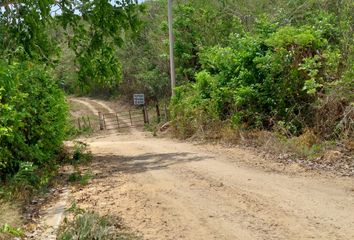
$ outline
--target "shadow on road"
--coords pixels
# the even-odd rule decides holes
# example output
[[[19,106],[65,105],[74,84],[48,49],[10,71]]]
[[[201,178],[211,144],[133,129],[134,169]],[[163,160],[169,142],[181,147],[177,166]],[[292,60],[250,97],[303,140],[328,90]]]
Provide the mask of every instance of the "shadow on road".
[[[169,153],[157,154],[151,153],[133,156],[106,155],[100,156],[95,156],[92,164],[92,168],[97,170],[95,177],[99,179],[107,177],[109,175],[120,173],[132,173],[130,174],[138,173],[146,171],[158,170],[162,169],[167,168],[172,165],[179,164],[187,162],[196,161],[200,161],[206,158],[194,155],[196,154],[185,152],[182,153]]]

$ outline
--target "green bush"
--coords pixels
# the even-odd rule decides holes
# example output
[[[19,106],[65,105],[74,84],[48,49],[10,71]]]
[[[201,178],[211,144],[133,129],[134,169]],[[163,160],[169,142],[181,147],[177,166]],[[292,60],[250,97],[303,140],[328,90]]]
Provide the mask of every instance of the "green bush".
[[[85,172],[83,175],[81,171],[77,171],[69,175],[69,177],[68,181],[72,183],[78,183],[82,185],[87,185],[91,179],[92,177],[92,173],[90,172]]]
[[[89,163],[92,159],[92,153],[87,149],[88,145],[86,143],[78,141],[79,142],[75,142],[75,144],[73,148],[73,150],[71,162],[72,165],[77,166],[80,164],[85,164]]]
[[[229,46],[225,47],[216,46],[204,49],[199,55],[203,70],[195,75],[196,82],[177,88],[176,95],[171,102],[172,116],[175,129],[183,136],[187,137],[192,135],[198,130],[198,126],[206,127],[206,125],[212,126],[216,121],[230,121],[233,126],[240,125],[250,128],[272,129],[278,122],[284,122],[290,134],[300,135],[307,128],[313,128],[317,101],[328,91],[328,87],[339,79],[338,72],[341,53],[338,47],[329,44],[331,39],[326,39],[328,32],[319,27],[319,29],[307,25],[295,27],[291,26],[276,27],[262,22],[261,27],[267,30],[240,35],[236,34],[230,36]]]
[[[10,64],[0,60],[0,180],[6,180],[6,178],[15,174],[20,170],[25,162],[29,166],[34,166],[43,167],[52,159],[62,144],[65,137],[67,125],[67,116],[68,110],[64,95],[47,72],[46,67],[28,62]]]

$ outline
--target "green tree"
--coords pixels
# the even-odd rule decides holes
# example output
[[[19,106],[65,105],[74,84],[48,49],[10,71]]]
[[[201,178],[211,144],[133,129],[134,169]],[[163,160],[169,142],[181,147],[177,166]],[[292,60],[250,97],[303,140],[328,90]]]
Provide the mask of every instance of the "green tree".
[[[81,1],[67,0],[63,1],[47,0],[33,1],[22,0],[18,1],[1,1],[0,6],[3,12],[0,16],[0,26],[1,30],[0,41],[0,52],[2,57],[10,61],[15,58],[21,60],[29,59],[50,64],[54,64],[58,61],[59,47],[55,34],[51,34],[51,27],[61,30],[59,26],[63,27],[65,36],[70,47],[75,53],[76,57],[75,62],[78,66],[78,78],[82,82],[82,86],[105,85],[110,87],[115,86],[121,79],[121,64],[115,54],[118,48],[122,46],[124,37],[124,31],[129,30],[136,31],[140,23],[137,16],[142,7],[136,1],[128,0],[119,1],[99,0],[89,0]],[[24,51],[17,51],[20,49],[24,49]]]
[[[116,54],[117,49],[123,45],[125,31],[135,31],[139,25],[138,14],[141,7],[136,1],[126,0],[119,1],[99,0],[85,0],[81,1],[71,0],[15,0],[0,0],[0,180],[15,174],[20,168],[26,170],[30,166],[32,170],[39,166],[46,166],[57,152],[65,137],[67,125],[67,105],[63,92],[59,87],[53,73],[60,59],[60,51],[63,43],[67,43],[75,55],[75,61],[77,74],[82,86],[94,87],[98,85],[113,87],[121,80],[121,64]]]
[[[8,64],[1,60],[0,65],[0,142],[1,146],[0,151],[0,175],[3,180],[9,174],[14,174],[19,168],[21,162],[32,162],[38,166],[43,166],[52,158],[62,143],[66,135],[67,119],[67,105],[63,93],[48,74],[44,66],[39,65],[28,62]]]

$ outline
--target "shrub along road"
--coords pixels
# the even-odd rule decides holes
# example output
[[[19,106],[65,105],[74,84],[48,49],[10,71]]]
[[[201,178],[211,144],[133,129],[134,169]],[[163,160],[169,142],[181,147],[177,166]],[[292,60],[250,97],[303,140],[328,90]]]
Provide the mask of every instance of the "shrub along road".
[[[210,145],[198,145],[165,138],[153,138],[146,133],[134,131],[133,133],[121,134],[111,132],[104,136],[97,136],[86,139],[94,155],[92,167],[94,177],[89,185],[74,192],[70,198],[78,202],[79,206],[102,214],[122,217],[126,225],[147,239],[304,239],[354,239],[354,183],[353,178],[328,177],[313,173],[306,173],[297,168],[285,167],[284,172],[276,171],[284,168],[265,161],[249,151],[238,148],[227,149]]]

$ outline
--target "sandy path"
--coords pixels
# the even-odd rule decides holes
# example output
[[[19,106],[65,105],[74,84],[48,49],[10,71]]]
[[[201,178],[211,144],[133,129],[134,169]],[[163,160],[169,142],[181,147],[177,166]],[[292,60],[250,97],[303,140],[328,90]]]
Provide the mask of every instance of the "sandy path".
[[[100,112],[105,114],[116,113],[116,111],[112,108],[105,102],[101,100],[99,100],[88,98],[80,97],[82,98],[70,98],[70,101],[78,102],[78,103],[82,104],[87,107],[93,112],[94,112],[97,116],[99,111]],[[130,125],[130,121],[129,116],[123,116],[118,113],[119,119],[121,126],[125,128],[121,129],[120,128],[120,132],[127,132],[139,135],[139,131],[135,128],[129,127]],[[111,129],[110,132],[114,132],[117,130],[115,129]]]
[[[212,147],[198,146],[167,139],[152,138],[141,133],[134,133],[125,135],[114,134],[87,139],[95,158],[93,164],[94,178],[89,186],[74,193],[72,197],[83,207],[98,211],[103,214],[121,216],[126,224],[147,239],[233,239],[349,239],[354,239],[354,178],[328,178],[298,175],[287,175],[248,167],[241,163],[248,159],[257,159],[252,153],[236,148],[224,152],[220,149],[216,151]]]
[[[91,112],[92,113],[95,115],[98,115],[98,113],[97,109],[93,106],[89,102],[75,98],[69,98],[70,101],[76,102],[81,104],[87,107]]]
[[[102,107],[102,108],[106,110],[105,112],[109,113],[113,113],[117,112],[115,111],[106,104],[98,100],[90,99],[86,99],[86,101],[90,101],[97,104]]]

